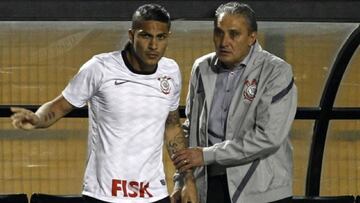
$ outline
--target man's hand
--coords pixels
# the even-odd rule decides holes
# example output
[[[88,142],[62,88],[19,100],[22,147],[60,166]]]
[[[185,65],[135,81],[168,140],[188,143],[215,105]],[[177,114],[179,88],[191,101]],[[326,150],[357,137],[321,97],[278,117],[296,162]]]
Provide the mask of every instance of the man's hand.
[[[203,153],[202,148],[198,147],[194,148],[191,148],[180,150],[177,152],[172,156],[172,160],[177,170],[178,168],[179,172],[184,172],[194,167],[203,166],[204,164]]]
[[[181,203],[198,203],[197,192],[195,181],[195,180],[192,174],[186,174],[184,187],[182,188],[181,195]]]
[[[14,113],[11,117],[12,121],[12,125],[16,128],[26,130],[30,130],[36,128],[37,125],[40,121],[39,117],[33,112],[29,110],[22,108],[15,107],[11,107],[11,111]]]
[[[194,177],[193,176],[190,171],[187,171],[185,175],[185,182],[183,187],[182,188],[174,188],[174,190],[170,196],[171,203],[198,203],[198,198],[196,186]]]
[[[174,189],[171,195],[170,194],[170,199],[171,203],[179,203],[181,200],[181,188],[174,188]]]

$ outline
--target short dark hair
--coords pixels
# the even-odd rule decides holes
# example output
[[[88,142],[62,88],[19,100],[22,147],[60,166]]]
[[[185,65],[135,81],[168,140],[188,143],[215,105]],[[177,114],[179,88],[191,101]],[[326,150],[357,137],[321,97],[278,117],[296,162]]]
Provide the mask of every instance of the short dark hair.
[[[215,23],[217,23],[217,21],[220,15],[224,13],[229,14],[236,15],[240,15],[244,17],[248,23],[251,32],[257,31],[257,22],[256,18],[255,13],[252,8],[248,5],[244,3],[236,2],[228,2],[228,3],[220,5],[217,9],[215,13]]]
[[[170,30],[171,24],[170,15],[168,11],[162,6],[157,4],[146,4],[139,7],[134,13],[132,17],[132,29],[136,29],[139,23],[139,22],[151,20],[158,21],[165,23],[169,24],[168,25],[169,30]]]

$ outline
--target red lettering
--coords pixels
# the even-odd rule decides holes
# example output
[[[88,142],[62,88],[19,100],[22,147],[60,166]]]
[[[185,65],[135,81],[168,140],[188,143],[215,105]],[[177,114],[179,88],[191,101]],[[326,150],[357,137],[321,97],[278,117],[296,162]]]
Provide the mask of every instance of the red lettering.
[[[140,197],[144,197],[144,193],[146,192],[149,197],[153,197],[153,195],[147,190],[149,186],[149,183],[146,183],[145,186],[143,182],[141,182],[140,187]]]
[[[130,181],[129,184],[127,180],[121,180],[113,179],[112,182],[112,196],[117,196],[117,193],[120,191],[124,192],[123,193],[123,197],[129,197],[134,198],[140,196],[138,197],[144,198],[145,196],[152,197],[154,196],[148,191],[149,185],[149,183],[140,182],[140,183],[136,181]],[[129,194],[128,192],[129,189]]]
[[[122,180],[122,187],[124,195],[124,197],[127,197],[128,196],[127,191],[127,181],[126,180]]]
[[[135,181],[131,181],[129,184],[129,190],[133,192],[134,193],[129,193],[129,197],[132,197],[133,198],[137,196],[139,194],[135,191],[139,191],[139,183]]]
[[[117,196],[117,191],[121,191],[122,189],[119,185],[121,182],[121,180],[119,180],[113,179],[112,182],[112,196]]]

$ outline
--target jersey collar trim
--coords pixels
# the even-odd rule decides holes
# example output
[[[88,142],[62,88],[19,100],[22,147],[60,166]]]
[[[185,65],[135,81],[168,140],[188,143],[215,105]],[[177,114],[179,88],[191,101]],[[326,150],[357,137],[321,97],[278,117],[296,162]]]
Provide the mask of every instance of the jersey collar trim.
[[[130,63],[126,55],[126,51],[130,51],[130,45],[131,47],[130,43],[127,43],[125,46],[124,50],[121,51],[121,54],[124,62],[127,68],[132,72],[136,74],[145,75],[151,75],[155,73],[156,73],[158,67],[155,68],[153,72],[146,73],[139,71],[135,70],[131,64]]]

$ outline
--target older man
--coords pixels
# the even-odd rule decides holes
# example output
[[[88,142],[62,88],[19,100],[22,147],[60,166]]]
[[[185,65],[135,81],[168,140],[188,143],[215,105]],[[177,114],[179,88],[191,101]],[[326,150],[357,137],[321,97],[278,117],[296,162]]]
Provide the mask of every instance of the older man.
[[[216,11],[214,26],[213,40],[215,45],[215,53],[211,53],[196,60],[194,64],[190,81],[186,108],[187,120],[186,125],[188,129],[191,148],[179,151],[173,156],[173,160],[180,173],[195,167],[194,173],[201,203],[231,203],[291,202],[292,196],[292,148],[289,137],[289,133],[296,112],[297,102],[297,91],[293,78],[291,66],[283,60],[262,49],[257,40],[257,24],[254,12],[248,5],[236,2],[230,2],[220,6]],[[179,173],[174,177],[176,186],[172,195],[172,199],[179,199],[182,177]]]

